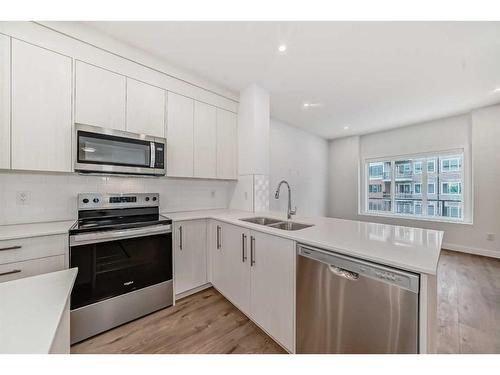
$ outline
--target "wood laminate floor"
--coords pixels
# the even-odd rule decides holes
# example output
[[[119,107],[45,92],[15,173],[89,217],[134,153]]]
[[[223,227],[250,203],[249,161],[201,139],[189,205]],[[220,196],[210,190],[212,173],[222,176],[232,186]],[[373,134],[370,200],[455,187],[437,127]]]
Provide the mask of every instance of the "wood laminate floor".
[[[286,352],[214,289],[211,288],[178,301],[175,307],[165,309],[119,327],[89,339],[72,347],[71,353],[270,353],[275,354]],[[443,250],[438,269],[438,353],[500,353],[500,260],[447,251]]]
[[[500,259],[495,259],[448,251],[443,251],[438,265],[438,353],[500,353]]]
[[[213,288],[211,288],[177,301],[176,306],[164,309],[104,333],[72,346],[71,353],[210,353],[265,353],[273,354],[286,353],[283,349]]]

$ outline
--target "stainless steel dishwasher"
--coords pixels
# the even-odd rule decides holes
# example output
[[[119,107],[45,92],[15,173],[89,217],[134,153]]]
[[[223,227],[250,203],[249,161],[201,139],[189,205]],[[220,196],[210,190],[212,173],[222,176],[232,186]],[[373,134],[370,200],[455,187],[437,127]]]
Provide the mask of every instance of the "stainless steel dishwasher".
[[[348,257],[343,255],[299,244],[297,250],[296,351],[303,353],[418,353],[418,321],[419,275]]]

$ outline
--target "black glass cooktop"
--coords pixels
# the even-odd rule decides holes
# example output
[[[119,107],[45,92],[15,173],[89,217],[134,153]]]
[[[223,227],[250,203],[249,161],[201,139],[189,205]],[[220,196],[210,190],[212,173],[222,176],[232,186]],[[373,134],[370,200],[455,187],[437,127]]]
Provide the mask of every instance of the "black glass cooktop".
[[[79,219],[70,229],[70,234],[96,231],[113,230],[140,227],[164,224],[171,224],[171,219],[158,214],[157,211],[150,211],[142,209],[110,209],[106,210],[91,210],[79,212]]]

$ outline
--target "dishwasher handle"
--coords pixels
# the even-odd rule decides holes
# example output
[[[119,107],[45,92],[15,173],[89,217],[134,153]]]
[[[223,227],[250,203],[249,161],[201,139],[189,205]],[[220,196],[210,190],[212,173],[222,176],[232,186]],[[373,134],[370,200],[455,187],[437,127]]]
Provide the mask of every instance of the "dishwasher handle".
[[[359,279],[359,273],[354,272],[343,269],[334,265],[329,265],[329,268],[331,272],[340,277],[344,278],[348,280],[355,281]]]
[[[308,258],[312,260],[320,262],[328,266],[331,272],[337,275],[353,281],[361,277],[366,277],[388,284],[397,286],[419,294],[420,279],[419,275],[411,272],[402,270],[347,256],[328,250],[322,249],[299,243],[297,246],[297,255]]]

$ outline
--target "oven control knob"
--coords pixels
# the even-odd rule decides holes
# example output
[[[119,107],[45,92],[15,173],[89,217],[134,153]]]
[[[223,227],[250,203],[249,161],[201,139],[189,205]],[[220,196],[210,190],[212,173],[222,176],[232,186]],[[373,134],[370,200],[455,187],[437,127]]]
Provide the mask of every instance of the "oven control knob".
[[[149,196],[148,198],[147,196],[145,199],[146,202],[150,200]]]
[[[157,200],[157,197],[153,197],[152,200],[155,201]]]
[[[93,201],[94,203],[98,203],[99,202],[99,198],[94,198]]]
[[[84,201],[82,202],[86,204],[89,203],[89,199],[85,198],[81,201]]]

